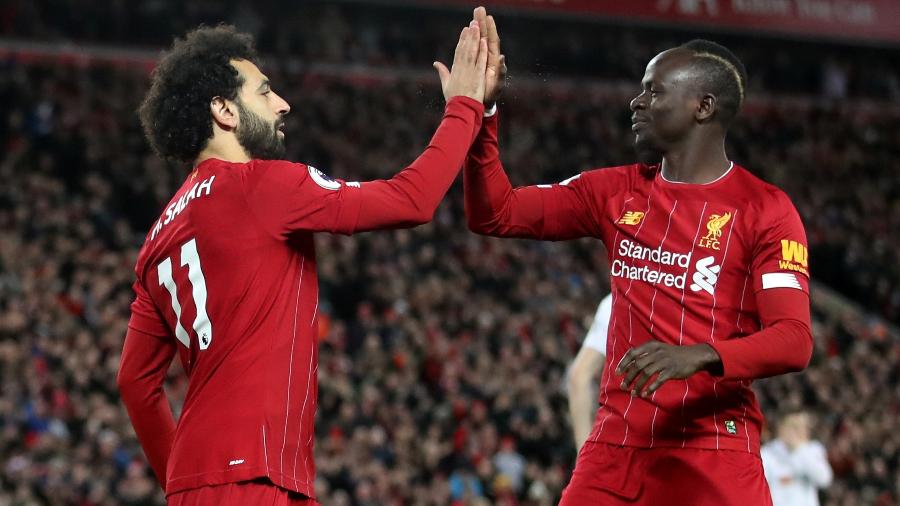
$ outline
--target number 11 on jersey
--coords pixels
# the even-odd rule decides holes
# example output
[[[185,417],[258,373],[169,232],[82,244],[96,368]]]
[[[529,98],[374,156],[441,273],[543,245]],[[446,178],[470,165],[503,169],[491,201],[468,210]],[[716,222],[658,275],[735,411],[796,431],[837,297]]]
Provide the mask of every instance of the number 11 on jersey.
[[[188,266],[188,278],[192,287],[192,296],[196,309],[196,316],[193,324],[193,328],[199,339],[199,346],[201,350],[207,349],[211,344],[213,335],[212,328],[206,309],[207,289],[196,245],[196,240],[192,239],[181,246],[181,259],[180,266]],[[182,308],[177,295],[177,287],[172,274],[172,258],[167,258],[156,267],[160,285],[165,287],[171,297],[172,308],[176,316],[175,330],[176,338],[186,347],[190,348],[190,336],[181,323]]]

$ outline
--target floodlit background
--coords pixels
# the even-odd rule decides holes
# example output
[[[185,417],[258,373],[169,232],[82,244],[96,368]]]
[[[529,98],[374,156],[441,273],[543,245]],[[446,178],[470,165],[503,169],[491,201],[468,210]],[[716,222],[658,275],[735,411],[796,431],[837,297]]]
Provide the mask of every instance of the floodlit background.
[[[444,107],[431,61],[450,61],[460,28],[469,20],[474,2],[445,0],[379,2],[158,0],[6,0],[0,11],[0,505],[146,505],[164,503],[116,393],[115,378],[131,298],[132,266],[145,234],[187,172],[156,159],[145,142],[135,114],[156,58],[174,37],[202,23],[230,22],[255,35],[274,89],[292,104],[286,130],[289,159],[307,162],[336,177],[356,180],[391,176],[416,157],[430,137]],[[768,418],[801,406],[814,414],[813,436],[826,446],[836,481],[821,494],[824,505],[894,505],[900,497],[900,122],[900,2],[885,0],[509,0],[487,3],[498,22],[511,80],[501,105],[503,158],[514,184],[553,183],[586,169],[634,161],[627,103],[637,92],[646,62],[658,52],[697,37],[714,39],[735,51],[749,71],[748,101],[728,140],[733,160],[787,191],[804,219],[811,248],[815,353],[806,372],[758,382],[756,390]],[[555,505],[574,464],[575,454],[562,378],[609,284],[605,250],[597,240],[554,243],[481,238],[466,231],[459,186],[441,206],[433,223],[413,230],[365,234],[353,238],[319,235],[320,399],[316,446],[319,500],[325,505]],[[188,384],[176,363],[167,386],[177,411]]]

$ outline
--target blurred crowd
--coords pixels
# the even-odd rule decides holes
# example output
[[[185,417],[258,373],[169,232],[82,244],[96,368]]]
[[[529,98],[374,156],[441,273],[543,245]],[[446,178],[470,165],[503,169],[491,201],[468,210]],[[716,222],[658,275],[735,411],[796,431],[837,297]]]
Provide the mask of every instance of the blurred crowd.
[[[317,489],[323,505],[551,505],[566,484],[575,456],[562,387],[563,374],[608,287],[606,255],[598,241],[548,243],[480,238],[465,230],[460,189],[456,187],[428,226],[403,231],[318,237],[320,282],[320,401],[316,443]],[[133,262],[147,229],[188,172],[154,158],[143,139],[135,112],[148,80],[142,69],[25,64],[0,61],[0,181],[0,475],[0,505],[64,504],[81,506],[162,504],[162,496],[143,457],[114,387],[131,294]],[[900,228],[900,118],[888,110],[861,109],[852,101],[821,101],[820,105],[760,103],[748,109],[731,134],[729,152],[735,160],[788,191],[803,217],[810,237],[813,277],[847,293],[873,314],[896,322],[900,317]],[[900,499],[900,338],[878,319],[816,306],[814,313],[815,355],[809,371],[757,383],[766,414],[804,407],[817,416],[814,436],[827,446],[836,481],[823,495],[825,505],[896,504]],[[419,154],[442,114],[437,83],[379,79],[349,81],[293,69],[274,58],[264,70],[292,107],[286,131],[290,159],[308,162],[333,176],[355,180],[390,176]],[[515,87],[515,80],[501,109],[503,157],[514,184],[558,181],[587,168],[633,161],[626,94],[598,87]],[[179,365],[174,364],[166,387],[177,409],[188,386]],[[380,36],[412,37],[387,21],[385,32],[360,43],[396,55]],[[319,6],[314,11],[351,31],[358,16]],[[48,5],[68,2],[12,2],[17,20]],[[638,61],[624,61],[635,80],[641,74],[650,46]],[[42,37],[61,27],[42,17],[41,31],[22,33]],[[106,32],[87,23],[79,34],[102,41]],[[102,15],[94,23],[117,23],[114,16]],[[426,43],[442,31],[422,30]],[[279,48],[274,33],[262,39]],[[762,73],[777,74],[777,60]],[[342,62],[353,50],[331,55]]]
[[[321,0],[250,2],[243,0],[162,0],[131,2],[124,0],[8,0],[0,4],[0,37],[60,42],[87,42],[154,48],[170,45],[171,37],[201,24],[231,23],[255,35],[264,53],[301,62],[328,62],[388,67],[407,66],[429,68],[436,55],[451,55],[455,43],[454,36],[472,15],[460,3],[459,7],[409,9],[410,2],[377,2]],[[683,31],[647,26],[633,27],[583,16],[549,20],[500,9],[496,14],[510,68],[546,77],[575,76],[635,80],[643,74],[645,62],[660,48],[682,44],[689,36]],[[895,50],[873,46],[856,47],[803,40],[787,40],[759,35],[751,37],[720,30],[705,35],[737,51],[750,71],[749,89],[807,94],[812,92],[833,100],[851,96],[883,99],[900,98],[900,57]]]

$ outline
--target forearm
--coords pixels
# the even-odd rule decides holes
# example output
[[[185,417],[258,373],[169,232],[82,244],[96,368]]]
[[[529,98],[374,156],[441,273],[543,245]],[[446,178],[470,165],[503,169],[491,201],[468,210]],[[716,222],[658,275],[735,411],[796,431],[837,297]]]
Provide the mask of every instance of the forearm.
[[[589,346],[583,345],[574,359],[568,372],[566,385],[569,402],[569,408],[572,421],[575,441],[579,450],[590,434],[597,408],[597,401],[595,383],[595,379],[603,368],[605,358],[603,354]]]
[[[157,338],[129,328],[121,359],[117,380],[122,401],[126,408],[138,439],[153,470],[161,486],[165,489],[167,463],[175,431],[175,420],[163,388],[164,377],[174,354],[174,346],[163,343]]]
[[[442,122],[424,152],[405,169],[390,179],[363,183],[361,189],[364,193],[362,200],[356,232],[381,228],[411,226],[429,222],[441,201],[451,186],[464,162],[467,152],[481,125],[483,105],[476,101],[465,97],[454,97],[448,102]]]
[[[711,345],[721,358],[723,378],[732,380],[759,379],[799,371],[805,368],[809,361],[812,349],[812,337],[808,326],[797,320],[784,320],[744,338],[720,341]]]
[[[580,449],[589,436],[592,428],[594,417],[596,413],[596,399],[589,379],[585,381],[579,377],[579,380],[570,380],[568,387],[569,409],[573,427],[576,449]]]
[[[140,382],[120,384],[120,392],[138,439],[150,465],[154,472],[160,485],[165,489],[167,463],[173,442],[176,424],[167,398],[161,386],[156,388],[148,389],[146,385]]]
[[[802,291],[784,288],[757,297],[763,329],[746,337],[719,341],[711,344],[721,358],[723,378],[735,380],[763,378],[802,370],[808,365],[812,352],[812,340],[808,296]]]
[[[543,206],[542,197],[534,187],[525,187],[514,190],[502,165],[499,155],[498,130],[498,115],[486,119],[466,159],[464,174],[465,210],[469,229],[476,233],[493,236],[508,237],[540,238],[543,218]]]

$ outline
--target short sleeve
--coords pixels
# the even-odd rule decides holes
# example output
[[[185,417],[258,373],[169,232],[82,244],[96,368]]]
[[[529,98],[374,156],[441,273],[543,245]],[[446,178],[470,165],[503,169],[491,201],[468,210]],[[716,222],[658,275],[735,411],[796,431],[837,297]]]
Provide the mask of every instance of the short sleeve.
[[[785,194],[778,192],[775,196],[774,202],[765,206],[762,219],[758,221],[760,229],[757,231],[751,264],[751,271],[754,291],[778,288],[797,289],[809,294],[809,271],[808,244],[804,228],[798,213]]]
[[[135,293],[135,298],[131,305],[131,314],[128,327],[143,333],[158,337],[171,335],[171,332],[140,280],[137,280],[133,285],[133,290]]]
[[[267,161],[257,160],[248,164],[244,182],[246,199],[250,209],[268,230],[277,236],[286,238],[293,232],[301,230],[316,232],[349,233],[353,231],[359,216],[361,201],[359,194],[360,184],[331,178],[311,165],[282,161]]]
[[[608,294],[599,304],[592,323],[584,341],[583,346],[593,349],[605,355],[607,346],[607,337],[612,305],[612,295]]]

